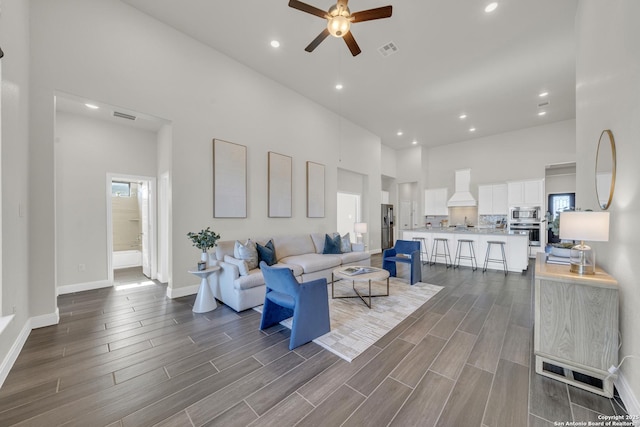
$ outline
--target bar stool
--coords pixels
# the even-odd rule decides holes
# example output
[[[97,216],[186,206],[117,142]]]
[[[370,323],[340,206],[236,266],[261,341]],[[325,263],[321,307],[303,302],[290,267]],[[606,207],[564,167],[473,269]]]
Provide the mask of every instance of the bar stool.
[[[415,241],[419,241],[420,243],[420,256],[422,264],[423,265],[428,263],[429,262],[429,258],[426,241],[426,238],[422,237],[413,237],[412,240]]]
[[[434,265],[438,257],[444,257],[446,267],[448,268],[452,266],[452,260],[451,262],[450,252],[448,244],[448,238],[442,238],[436,237],[434,239],[430,261],[430,265]],[[443,251],[441,254],[439,251],[439,243],[442,243],[442,247]]]
[[[466,259],[471,261],[472,272],[473,271],[477,270],[477,262],[473,246],[474,241],[466,239],[459,239],[457,245],[456,255],[454,259],[454,269],[460,267],[460,259]],[[469,252],[469,256],[462,256],[462,244],[468,244]]]
[[[487,249],[484,262],[483,273],[487,271],[487,267],[489,262],[497,263],[501,263],[503,267],[504,273],[506,276],[508,272],[507,263],[504,246],[507,242],[499,241],[487,241]],[[491,249],[492,245],[499,245],[501,251],[502,259],[496,258],[490,258]]]

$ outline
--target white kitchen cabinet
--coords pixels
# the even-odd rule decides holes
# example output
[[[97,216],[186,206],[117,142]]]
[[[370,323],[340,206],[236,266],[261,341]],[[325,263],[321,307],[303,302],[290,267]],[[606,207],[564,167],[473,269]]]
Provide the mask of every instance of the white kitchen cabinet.
[[[436,189],[425,189],[424,208],[425,206],[424,213],[425,216],[448,216],[448,209],[447,205],[448,197],[448,188],[438,188]]]
[[[507,190],[507,184],[494,184],[492,185],[482,185],[478,186],[478,215],[508,215]]]
[[[544,206],[544,180],[527,180],[525,181],[516,181],[508,182],[507,186],[508,200],[508,206]]]

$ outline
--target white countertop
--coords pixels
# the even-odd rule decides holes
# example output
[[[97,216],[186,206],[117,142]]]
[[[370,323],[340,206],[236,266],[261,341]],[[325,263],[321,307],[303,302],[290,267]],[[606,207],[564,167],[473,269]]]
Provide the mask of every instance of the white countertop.
[[[436,227],[438,228],[420,228],[409,230],[401,230],[404,232],[433,233],[467,234],[484,235],[507,235],[515,237],[521,237],[528,238],[528,233],[518,233],[510,234],[507,228],[502,229],[467,227],[452,227],[442,228]]]

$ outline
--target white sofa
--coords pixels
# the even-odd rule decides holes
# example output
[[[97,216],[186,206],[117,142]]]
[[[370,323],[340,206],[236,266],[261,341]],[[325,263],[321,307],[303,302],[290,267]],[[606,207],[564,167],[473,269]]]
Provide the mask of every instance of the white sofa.
[[[370,254],[361,250],[337,254],[323,254],[325,238],[325,233],[315,233],[276,237],[272,238],[274,244],[277,263],[273,266],[291,269],[299,282],[306,282],[320,278],[325,278],[330,282],[332,270],[342,265],[370,265]],[[211,276],[211,287],[215,297],[236,311],[241,311],[264,304],[266,289],[262,273],[259,268],[252,269],[245,275],[241,275],[239,267],[233,263],[223,261],[226,256],[234,257],[234,249],[235,241],[220,241],[217,246],[215,252],[215,261],[221,268],[219,274]],[[251,239],[263,245],[270,239]]]

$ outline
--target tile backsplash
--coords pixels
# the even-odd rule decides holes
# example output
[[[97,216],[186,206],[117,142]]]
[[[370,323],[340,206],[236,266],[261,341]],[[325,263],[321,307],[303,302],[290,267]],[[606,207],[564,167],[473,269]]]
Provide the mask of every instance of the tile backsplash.
[[[478,211],[477,207],[450,207],[449,210],[449,225],[476,225],[478,217]]]

